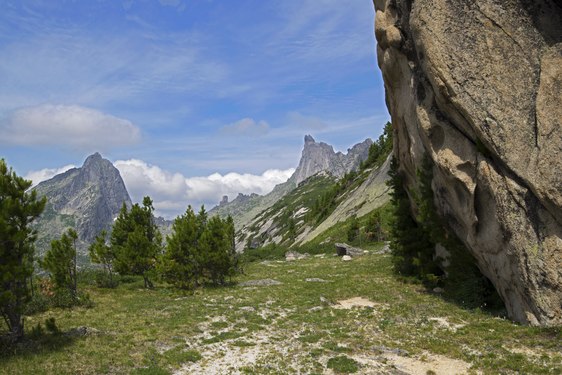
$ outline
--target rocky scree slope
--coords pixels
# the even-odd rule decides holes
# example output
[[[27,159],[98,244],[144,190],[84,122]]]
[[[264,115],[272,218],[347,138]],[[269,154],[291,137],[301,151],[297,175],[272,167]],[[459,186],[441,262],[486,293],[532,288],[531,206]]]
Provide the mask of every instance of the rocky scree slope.
[[[68,228],[72,227],[77,231],[82,251],[99,233],[103,229],[109,230],[124,202],[129,208],[132,204],[131,200],[119,172],[110,161],[103,159],[99,153],[95,153],[87,158],[81,168],[74,168],[39,184],[34,188],[40,196],[47,196],[47,207],[37,223],[37,228],[39,233],[38,246],[40,253],[47,250],[51,240],[59,237]]]
[[[426,154],[433,162],[433,188],[437,210],[476,259],[481,270],[493,283],[503,299],[511,317],[517,321],[535,325],[562,325],[562,27],[562,10],[558,2],[543,0],[483,0],[476,2],[461,0],[374,0],[378,63],[384,78],[387,104],[394,128],[394,150],[408,190],[414,193],[417,183],[416,172]],[[415,204],[411,198],[414,213]]]

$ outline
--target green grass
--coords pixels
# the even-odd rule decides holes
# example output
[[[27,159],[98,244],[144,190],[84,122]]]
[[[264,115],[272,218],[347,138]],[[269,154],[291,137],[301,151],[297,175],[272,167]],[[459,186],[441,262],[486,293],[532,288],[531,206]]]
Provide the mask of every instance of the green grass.
[[[292,262],[274,261],[264,264],[257,262],[250,263],[236,281],[271,279],[279,280],[283,285],[260,287],[231,286],[199,289],[192,293],[185,293],[161,284],[153,290],[142,289],[142,279],[129,278],[114,289],[86,288],[94,304],[92,308],[55,309],[25,318],[26,329],[29,333],[33,327],[53,317],[62,334],[50,334],[46,330],[14,347],[0,351],[0,369],[6,374],[106,374],[157,374],[197,368],[210,373],[242,372],[259,374],[278,373],[324,373],[344,356],[360,365],[360,370],[369,369],[369,360],[385,356],[385,349],[407,351],[409,360],[422,360],[436,354],[472,364],[472,371],[487,374],[509,373],[544,374],[562,374],[562,334],[560,328],[542,328],[521,326],[478,310],[467,310],[429,293],[419,284],[402,282],[393,276],[390,255],[369,254],[344,263],[338,257],[310,258]],[[330,303],[361,296],[375,303],[373,308],[336,309]],[[68,332],[83,325],[96,330],[84,336],[68,336]],[[389,373],[392,369],[392,360],[380,364]],[[305,282],[306,277],[330,281],[326,283]],[[445,327],[434,318],[444,319],[454,329]],[[342,365],[337,371],[344,372],[347,367]]]
[[[327,363],[327,367],[334,370],[334,372],[343,374],[354,373],[359,370],[359,366],[358,362],[344,355],[335,357],[329,359]]]

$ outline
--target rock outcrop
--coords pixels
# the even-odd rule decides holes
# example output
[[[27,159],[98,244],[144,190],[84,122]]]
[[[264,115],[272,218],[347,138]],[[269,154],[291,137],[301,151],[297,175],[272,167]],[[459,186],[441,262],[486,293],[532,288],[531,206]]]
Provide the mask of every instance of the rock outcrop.
[[[322,142],[316,142],[311,135],[306,135],[304,139],[304,146],[299,164],[295,172],[291,178],[297,185],[303,181],[321,171],[325,171],[336,177],[341,177],[347,173],[358,168],[361,162],[367,159],[370,145],[373,143],[371,139],[367,139],[363,142],[357,144],[350,148],[346,154],[339,152],[335,152],[332,146]]]
[[[58,238],[66,228],[71,227],[77,231],[79,239],[84,244],[91,242],[99,233],[103,229],[109,230],[123,203],[131,207],[131,200],[119,172],[110,161],[103,159],[99,153],[95,153],[87,158],[81,168],[74,168],[39,184],[34,188],[40,196],[46,196],[48,201],[46,209],[36,224],[40,227],[39,245],[46,247],[53,238]]]
[[[394,151],[410,192],[417,186],[416,172],[425,154],[433,161],[435,204],[454,232],[476,259],[481,270],[493,283],[504,301],[511,317],[516,321],[536,325],[562,324],[562,16],[560,4],[550,0],[445,0],[374,0],[376,10],[375,27],[378,63],[383,73],[387,102],[394,128]]]

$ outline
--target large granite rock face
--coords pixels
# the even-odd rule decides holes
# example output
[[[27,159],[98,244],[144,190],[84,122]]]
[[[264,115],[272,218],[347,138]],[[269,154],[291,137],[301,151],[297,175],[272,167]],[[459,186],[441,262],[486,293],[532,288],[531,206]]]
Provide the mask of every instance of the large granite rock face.
[[[48,200],[46,210],[37,222],[39,229],[39,244],[46,248],[52,238],[58,238],[66,228],[73,227],[77,232],[82,244],[87,245],[97,236],[102,229],[109,230],[123,203],[130,207],[132,203],[119,172],[110,161],[103,159],[99,153],[95,153],[87,158],[81,168],[74,168],[39,184],[34,188],[40,196],[46,196]]]
[[[340,152],[335,152],[332,146],[322,142],[316,142],[312,136],[306,135],[304,139],[304,146],[299,164],[295,172],[291,178],[297,185],[301,182],[321,171],[325,171],[336,177],[341,177],[347,173],[358,168],[361,162],[367,159],[370,145],[373,143],[371,139],[367,139],[363,142],[355,145],[347,151],[347,155]]]
[[[374,0],[376,10],[375,27],[378,61],[385,83],[387,103],[395,130],[394,152],[405,175],[407,188],[413,192],[417,183],[416,171],[426,153],[433,162],[435,203],[439,211],[476,259],[481,270],[493,283],[504,300],[509,313],[515,321],[536,325],[562,324],[562,12],[558,2],[546,0]]]

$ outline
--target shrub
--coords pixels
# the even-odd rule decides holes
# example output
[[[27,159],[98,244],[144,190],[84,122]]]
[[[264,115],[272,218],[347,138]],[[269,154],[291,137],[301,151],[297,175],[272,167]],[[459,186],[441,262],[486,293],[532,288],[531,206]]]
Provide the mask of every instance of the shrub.
[[[353,359],[348,357],[344,355],[340,355],[342,356],[333,357],[329,359],[327,363],[327,367],[333,370],[337,373],[356,373],[359,369],[359,363]]]

